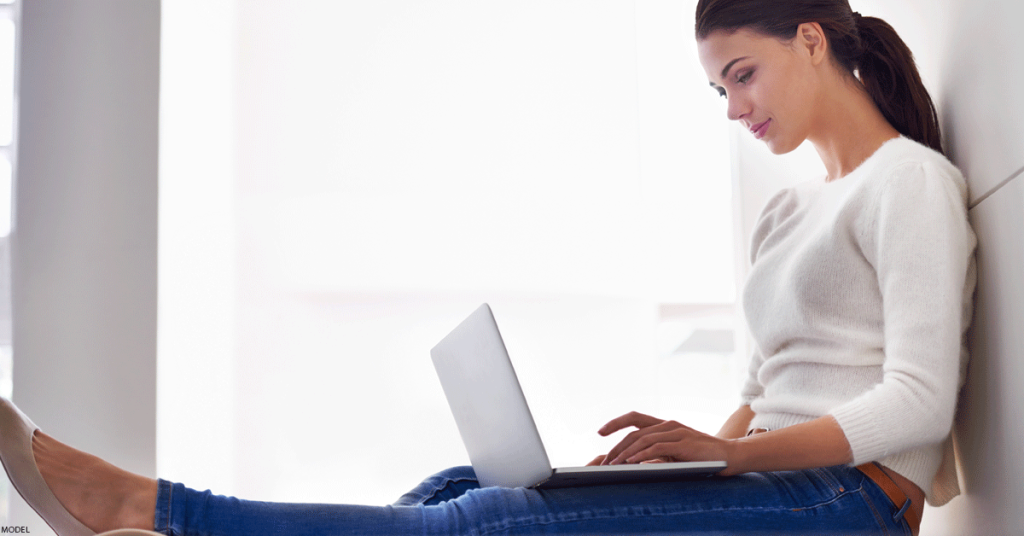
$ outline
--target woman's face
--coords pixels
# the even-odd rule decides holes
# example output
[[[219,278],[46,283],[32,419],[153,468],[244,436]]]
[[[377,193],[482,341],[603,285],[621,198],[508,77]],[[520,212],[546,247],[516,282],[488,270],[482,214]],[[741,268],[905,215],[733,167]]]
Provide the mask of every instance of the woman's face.
[[[717,31],[698,42],[699,57],[713,88],[728,100],[728,119],[741,122],[756,138],[765,142],[774,154],[784,154],[796,149],[810,134],[814,125],[813,111],[818,108],[816,100],[817,87],[812,50],[805,45],[806,36],[800,33],[791,43],[746,30],[733,32]]]

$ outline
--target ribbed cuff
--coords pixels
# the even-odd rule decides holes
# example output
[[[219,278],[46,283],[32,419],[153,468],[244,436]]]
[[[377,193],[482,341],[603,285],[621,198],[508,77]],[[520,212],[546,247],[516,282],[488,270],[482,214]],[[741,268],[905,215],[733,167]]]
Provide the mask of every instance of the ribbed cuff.
[[[853,456],[853,466],[873,461],[878,461],[894,453],[888,451],[885,437],[878,433],[878,418],[863,405],[857,404],[847,404],[834,410],[831,414],[836,420],[850,444]]]

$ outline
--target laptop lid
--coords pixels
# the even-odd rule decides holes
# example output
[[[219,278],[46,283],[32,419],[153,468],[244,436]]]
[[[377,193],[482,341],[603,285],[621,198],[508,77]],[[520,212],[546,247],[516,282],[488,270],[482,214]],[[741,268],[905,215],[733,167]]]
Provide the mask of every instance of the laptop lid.
[[[528,487],[551,477],[552,468],[489,306],[484,303],[431,350],[431,357],[477,477],[482,486]]]

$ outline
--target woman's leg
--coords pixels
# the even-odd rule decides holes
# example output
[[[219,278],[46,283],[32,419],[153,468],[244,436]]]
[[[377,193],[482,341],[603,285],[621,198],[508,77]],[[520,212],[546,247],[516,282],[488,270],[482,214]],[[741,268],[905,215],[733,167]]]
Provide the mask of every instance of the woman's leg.
[[[438,534],[646,534],[658,533],[851,534],[911,534],[895,507],[875,485],[855,468],[839,467],[789,472],[744,474],[736,477],[679,482],[587,487],[548,490],[479,488],[470,468],[454,468],[433,476],[390,507],[265,503],[218,496],[127,473],[95,457],[72,449],[37,431],[32,440],[34,456],[45,481],[68,511],[97,532],[125,527],[153,529],[177,536],[228,536],[253,534],[291,536]]]
[[[450,500],[456,499],[469,491],[480,487],[472,467],[468,466],[462,466],[447,469],[427,478],[412,490],[406,493],[395,502],[393,506],[434,505]]]
[[[160,481],[155,530],[176,536],[228,536],[251,534],[290,536],[364,535],[619,534],[693,533],[710,534],[911,534],[904,521],[897,516],[898,510],[864,474],[847,466],[803,471],[747,474],[736,477],[678,482],[586,487],[549,490],[478,488],[466,468],[457,468],[437,474],[397,503],[384,507],[269,503],[242,500],[190,490],[181,485]]]

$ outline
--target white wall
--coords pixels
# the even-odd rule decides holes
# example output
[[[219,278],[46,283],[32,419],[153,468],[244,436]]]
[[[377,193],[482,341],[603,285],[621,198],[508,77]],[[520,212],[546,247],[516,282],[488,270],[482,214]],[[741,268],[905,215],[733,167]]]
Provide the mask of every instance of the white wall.
[[[157,136],[160,13],[157,0],[34,0],[21,3],[19,108],[12,249],[14,400],[40,427],[55,436],[137,473],[155,475],[156,266]],[[12,520],[38,534],[47,531],[26,509],[14,505]]]
[[[947,27],[942,34],[947,37],[937,49],[943,63],[938,104],[942,113],[943,125],[950,157],[963,169],[971,184],[972,204],[990,194],[1024,167],[1024,102],[1019,89],[1024,81],[1021,57],[1024,47],[1021,43],[1018,24],[1024,15],[1024,4],[1013,0],[984,0],[976,1],[952,0],[948,10]]]
[[[1018,26],[1024,15],[1024,5],[1014,0],[952,0],[944,11],[946,19],[937,21],[936,39],[943,44],[934,49],[942,70],[938,101],[950,156],[968,176],[972,201],[971,220],[979,236],[978,257],[979,279],[971,341],[972,359],[957,421],[964,495],[945,508],[931,511],[925,518],[927,534],[1008,534],[1018,532],[1024,523],[1021,448],[1024,443],[1024,369],[1021,365],[1024,289],[1024,176],[1024,106],[1019,89],[1024,83],[1024,64]],[[930,2],[915,2],[922,10],[937,11]]]
[[[1021,229],[1024,224],[1024,178],[1017,177],[971,210],[971,221],[979,237],[978,261],[979,275],[975,316],[971,337],[972,358],[967,383],[962,394],[957,422],[957,438],[962,467],[961,487],[964,493],[945,508],[930,510],[926,519],[929,535],[990,534],[1011,534],[1016,532],[1024,521],[1020,506],[1024,501],[1024,488],[1019,484],[1024,475],[1020,458],[1020,445],[1024,444],[1024,398],[1021,394],[1021,386],[1024,381],[1024,364],[1019,354],[1024,345],[1024,313],[1020,310],[1024,299],[1024,285],[1021,280],[1024,269],[1024,246]],[[1018,159],[1024,167],[1024,154]]]

